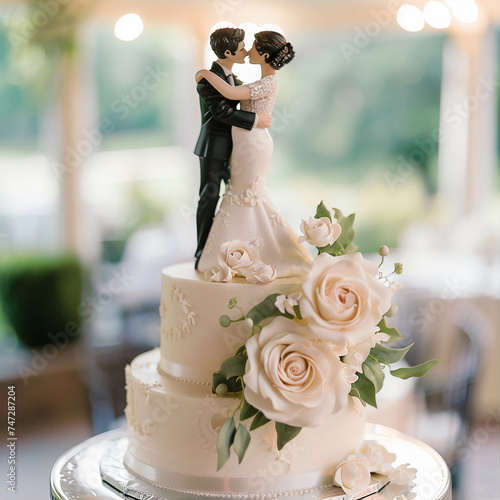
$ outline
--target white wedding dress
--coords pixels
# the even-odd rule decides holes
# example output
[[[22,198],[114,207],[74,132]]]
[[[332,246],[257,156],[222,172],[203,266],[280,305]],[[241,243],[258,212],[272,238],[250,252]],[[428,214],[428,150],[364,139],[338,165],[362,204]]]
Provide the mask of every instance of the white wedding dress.
[[[257,247],[260,260],[265,264],[271,264],[275,269],[278,277],[301,276],[309,270],[312,259],[306,247],[297,242],[298,236],[284,218],[280,215],[265,191],[265,179],[273,156],[273,142],[268,130],[255,127],[250,130],[232,127],[233,150],[230,161],[231,178],[214,221],[198,265],[198,270],[204,272],[217,266],[221,246],[226,242],[240,239]],[[241,101],[241,109],[257,113],[271,113],[278,95],[278,75],[270,75],[248,85],[251,90],[251,100]]]

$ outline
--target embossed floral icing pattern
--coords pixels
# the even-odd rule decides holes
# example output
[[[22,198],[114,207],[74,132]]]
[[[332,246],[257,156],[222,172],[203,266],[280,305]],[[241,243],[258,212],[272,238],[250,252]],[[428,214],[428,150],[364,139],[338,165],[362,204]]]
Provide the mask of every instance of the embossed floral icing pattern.
[[[221,400],[214,395],[208,395],[203,398],[204,407],[198,414],[196,418],[196,427],[203,444],[204,449],[212,453],[214,452],[218,433],[223,423],[234,412],[234,403],[233,405],[226,403],[221,406]],[[212,415],[211,419],[207,419],[207,415]]]
[[[196,315],[193,311],[193,306],[186,300],[185,295],[179,287],[172,285],[170,292],[170,307],[172,308],[170,316],[176,319],[170,323],[170,327],[167,326],[166,315],[167,317],[167,305],[163,300],[160,309],[160,314],[162,321],[161,331],[162,336],[166,336],[170,340],[179,340],[185,335],[191,333],[191,327],[196,325]]]

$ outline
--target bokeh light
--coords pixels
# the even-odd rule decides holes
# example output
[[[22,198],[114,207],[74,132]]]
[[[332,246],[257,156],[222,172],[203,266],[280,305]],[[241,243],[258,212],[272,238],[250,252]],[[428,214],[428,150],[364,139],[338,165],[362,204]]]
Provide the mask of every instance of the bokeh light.
[[[397,16],[397,21],[400,26],[407,31],[412,32],[416,32],[422,30],[425,24],[424,17],[420,9],[413,5],[405,4],[400,7]]]
[[[119,40],[126,41],[130,41],[134,40],[140,36],[143,31],[144,26],[141,17],[137,14],[131,13],[123,16],[116,22],[115,27],[115,35]]]
[[[451,15],[450,11],[447,6],[440,2],[436,0],[430,0],[425,6],[423,12],[424,18],[427,23],[432,27],[438,29],[444,29],[450,26],[451,20]]]
[[[473,0],[445,0],[447,5],[451,10],[454,16],[460,21],[464,23],[474,23],[478,18],[479,11],[477,3]]]

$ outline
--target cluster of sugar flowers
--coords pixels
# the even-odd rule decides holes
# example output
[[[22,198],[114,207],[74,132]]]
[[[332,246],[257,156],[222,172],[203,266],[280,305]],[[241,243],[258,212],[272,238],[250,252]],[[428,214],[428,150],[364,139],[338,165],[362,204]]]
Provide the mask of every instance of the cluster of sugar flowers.
[[[397,466],[393,465],[396,459],[396,455],[388,452],[386,448],[375,441],[371,440],[365,440],[357,449],[354,453],[350,455],[336,468],[333,479],[334,484],[339,485],[348,495],[353,495],[360,491],[364,491],[371,485],[371,474],[374,473],[382,475],[386,477],[386,484],[390,485],[391,493],[387,498],[396,498],[396,496],[405,492],[407,496],[405,498],[409,500],[415,497],[414,493],[409,492],[415,485],[414,481],[417,473],[416,469],[410,467],[408,463]]]
[[[385,318],[395,313],[391,301],[395,289],[374,263],[365,259],[354,244],[353,214],[346,217],[337,209],[334,218],[321,202],[315,217],[303,222],[305,237],[322,244],[300,291],[289,295],[273,294],[246,313],[238,307],[236,298],[231,299],[229,308],[241,310],[241,317],[234,320],[225,315],[220,320],[222,327],[244,320],[252,329],[251,335],[235,354],[223,362],[220,369],[213,377],[213,390],[216,394],[240,398],[240,403],[233,414],[220,429],[218,443],[219,469],[228,461],[232,444],[241,462],[250,442],[250,433],[243,422],[251,417],[250,431],[271,421],[275,422],[278,450],[297,436],[303,427],[318,427],[329,416],[342,410],[353,396],[376,408],[376,394],[382,387],[387,367],[393,376],[404,378],[424,375],[437,362],[431,361],[415,367],[392,369],[390,365],[402,359],[410,347],[395,349],[388,345],[402,338],[397,330],[386,325]],[[341,469],[339,478],[344,484],[352,464]],[[402,266],[397,264],[393,273],[400,274]],[[385,246],[380,251],[383,260],[387,253]],[[239,411],[239,422],[237,427],[235,417]]]
[[[272,265],[266,264],[259,259],[258,247],[252,245],[243,240],[234,240],[222,244],[218,257],[217,265],[206,271],[204,276],[207,281],[228,283],[236,276],[240,276],[245,278],[247,282],[258,284],[267,284],[276,279],[277,275],[276,271]]]

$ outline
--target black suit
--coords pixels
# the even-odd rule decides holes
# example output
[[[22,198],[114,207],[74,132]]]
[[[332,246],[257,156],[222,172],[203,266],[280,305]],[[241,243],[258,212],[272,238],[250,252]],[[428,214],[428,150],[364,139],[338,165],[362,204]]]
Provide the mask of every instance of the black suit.
[[[197,91],[200,97],[200,105],[202,117],[202,124],[200,133],[194,153],[200,157],[200,165],[201,173],[198,209],[197,214],[197,230],[198,244],[195,256],[198,259],[203,251],[212,223],[219,197],[221,179],[227,184],[230,176],[229,164],[232,148],[231,127],[235,126],[249,130],[253,127],[255,120],[255,113],[240,110],[236,109],[239,101],[231,101],[223,96],[207,82],[204,78],[197,84]],[[218,63],[214,62],[210,70],[227,82],[227,78],[222,68]],[[241,85],[240,81],[235,79],[235,85]]]

